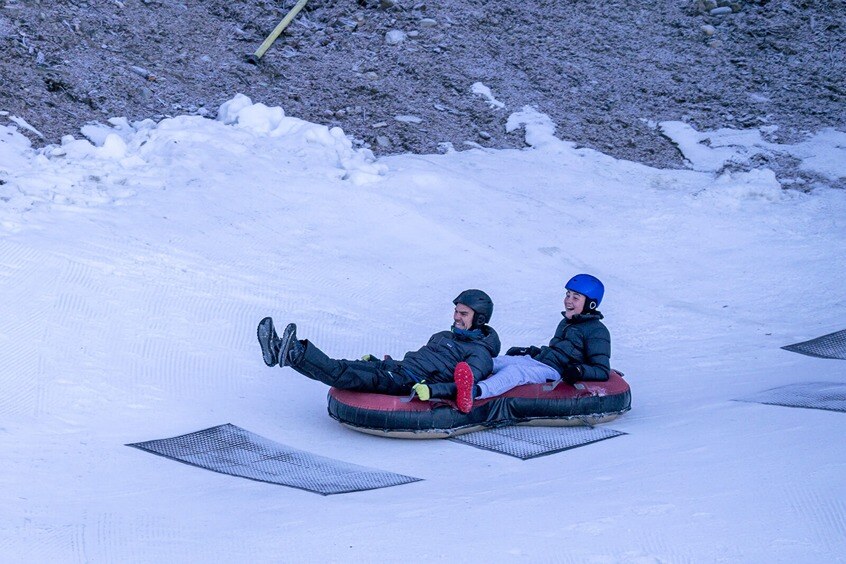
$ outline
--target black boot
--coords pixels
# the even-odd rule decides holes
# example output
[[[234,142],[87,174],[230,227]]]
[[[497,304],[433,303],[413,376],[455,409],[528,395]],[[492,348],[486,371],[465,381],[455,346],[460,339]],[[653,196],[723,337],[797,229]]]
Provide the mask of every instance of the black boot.
[[[258,325],[257,332],[257,336],[262,352],[263,359],[266,365],[272,367],[278,363],[279,349],[280,341],[275,330],[273,323],[272,318],[266,316]]]
[[[304,353],[305,347],[301,342],[297,340],[296,333],[296,325],[290,322],[286,327],[279,341],[279,347],[277,355],[277,360],[280,367],[289,366],[298,364]]]

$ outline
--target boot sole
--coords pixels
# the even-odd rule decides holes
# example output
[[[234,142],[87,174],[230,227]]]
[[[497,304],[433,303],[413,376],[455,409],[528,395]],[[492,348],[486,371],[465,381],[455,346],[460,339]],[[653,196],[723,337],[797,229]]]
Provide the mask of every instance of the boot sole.
[[[459,411],[463,413],[468,413],[472,410],[473,402],[473,391],[474,379],[472,370],[466,362],[461,362],[456,365],[454,372],[454,381],[456,385],[456,405]]]
[[[257,329],[257,338],[261,347],[263,360],[267,366],[271,367],[277,364],[278,360],[272,349],[272,343],[278,339],[271,317],[266,317],[259,322]]]

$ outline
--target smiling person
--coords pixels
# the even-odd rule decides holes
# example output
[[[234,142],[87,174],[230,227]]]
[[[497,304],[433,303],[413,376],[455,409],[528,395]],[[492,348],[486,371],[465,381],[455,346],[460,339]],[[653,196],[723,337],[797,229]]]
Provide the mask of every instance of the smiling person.
[[[493,302],[485,292],[475,289],[462,291],[454,300],[453,324],[450,330],[439,332],[431,336],[426,345],[416,351],[407,352],[402,360],[378,360],[371,355],[366,355],[367,360],[331,359],[310,341],[297,339],[295,323],[288,324],[281,337],[277,336],[271,317],[264,318],[258,325],[257,334],[264,362],[269,366],[288,366],[310,378],[340,389],[396,395],[410,394],[414,388],[421,399],[429,399],[427,384],[449,383],[454,391],[460,389],[464,403],[457,402],[460,408],[468,402],[472,404],[473,385],[492,373],[493,359],[500,352],[500,341],[498,335],[488,324],[493,311]]]
[[[542,383],[561,379],[571,384],[580,381],[607,381],[610,375],[610,333],[601,320],[603,316],[597,309],[604,295],[604,286],[600,280],[590,274],[578,274],[570,279],[565,286],[563,319],[559,324],[548,346],[511,347],[504,357],[494,358],[493,375],[475,385],[473,396],[478,399],[489,398],[503,393],[519,385],[531,383]]]

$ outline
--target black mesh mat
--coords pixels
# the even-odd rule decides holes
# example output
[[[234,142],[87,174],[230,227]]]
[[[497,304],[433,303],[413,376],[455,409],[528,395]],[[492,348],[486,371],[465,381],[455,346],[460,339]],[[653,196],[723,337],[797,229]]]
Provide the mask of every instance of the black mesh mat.
[[[782,349],[810,356],[822,358],[841,359],[846,360],[846,330],[842,330],[807,341],[785,346]]]
[[[771,389],[744,398],[740,398],[736,401],[749,402],[783,406],[846,412],[846,384],[839,383],[813,382],[811,383],[798,383]]]
[[[525,460],[555,453],[625,434],[625,433],[605,428],[584,426],[550,427],[518,426],[510,426],[467,433],[451,438],[450,440],[516,457]]]
[[[272,441],[231,424],[224,424],[219,426],[176,437],[131,444],[126,445],[188,464],[225,474],[302,489],[326,495],[367,490],[415,482],[421,479],[356,465],[294,449]]]

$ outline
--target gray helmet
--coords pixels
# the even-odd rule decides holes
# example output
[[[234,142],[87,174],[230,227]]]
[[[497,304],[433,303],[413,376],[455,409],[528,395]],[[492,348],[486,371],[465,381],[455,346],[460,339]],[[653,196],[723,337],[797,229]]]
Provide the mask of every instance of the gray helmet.
[[[475,313],[472,327],[475,328],[483,326],[489,322],[493,312],[493,300],[484,292],[477,289],[469,289],[460,293],[453,301],[454,304],[462,304],[472,309]]]

